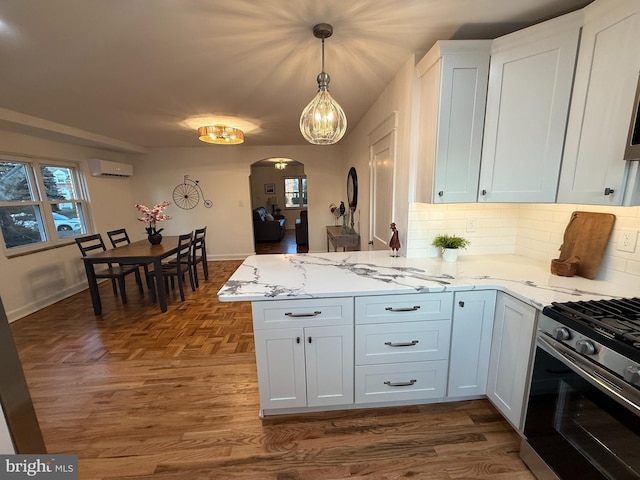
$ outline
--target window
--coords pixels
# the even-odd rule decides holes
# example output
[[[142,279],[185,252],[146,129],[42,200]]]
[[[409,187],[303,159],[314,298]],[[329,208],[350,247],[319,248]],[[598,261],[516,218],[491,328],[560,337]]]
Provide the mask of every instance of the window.
[[[284,178],[285,208],[298,208],[307,207],[307,179],[303,177],[298,177],[294,178]]]
[[[81,235],[87,232],[85,216],[87,210],[85,197],[80,188],[78,169],[72,165],[66,165],[62,162],[12,160],[0,157],[0,229],[6,252],[19,253],[34,251],[68,242],[70,238]]]

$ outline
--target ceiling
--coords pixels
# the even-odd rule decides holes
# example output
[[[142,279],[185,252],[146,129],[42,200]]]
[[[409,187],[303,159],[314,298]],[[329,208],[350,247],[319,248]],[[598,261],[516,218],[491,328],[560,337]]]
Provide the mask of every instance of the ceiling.
[[[492,38],[583,6],[591,0],[270,0],[263,2],[251,0],[1,0],[0,5],[0,128],[90,145],[128,151],[144,151],[149,148],[203,146],[211,148],[242,148],[212,146],[198,141],[195,129],[202,121],[188,122],[195,117],[235,117],[235,126],[245,129],[245,146],[306,144],[298,128],[300,113],[317,91],[316,77],[321,68],[321,42],[311,34],[315,23],[332,23],[335,32],[325,43],[325,70],[331,75],[330,91],[348,116],[348,131],[355,126],[412,53],[424,54],[438,39]]]

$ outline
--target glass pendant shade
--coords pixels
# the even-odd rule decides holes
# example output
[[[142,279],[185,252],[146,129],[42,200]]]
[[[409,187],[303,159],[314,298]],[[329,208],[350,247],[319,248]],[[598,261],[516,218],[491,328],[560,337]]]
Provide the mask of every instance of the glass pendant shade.
[[[330,79],[329,75],[324,71],[324,40],[332,35],[334,29],[331,25],[322,23],[314,26],[313,32],[315,37],[322,39],[322,71],[317,75],[318,91],[314,99],[304,109],[300,117],[300,130],[304,138],[311,144],[322,145],[335,144],[344,136],[347,126],[346,116],[342,108],[332,97],[328,90]]]
[[[334,100],[328,90],[324,90],[320,89],[315,97],[307,106],[303,111],[300,118],[300,130],[305,139],[310,143],[320,145],[333,144],[337,142],[344,136],[347,126],[347,121],[345,113],[338,103]]]
[[[223,125],[216,125],[212,126],[207,126],[199,127],[198,130],[199,140],[209,143],[229,145],[236,144],[240,144],[244,142],[244,133],[240,130],[236,128]]]

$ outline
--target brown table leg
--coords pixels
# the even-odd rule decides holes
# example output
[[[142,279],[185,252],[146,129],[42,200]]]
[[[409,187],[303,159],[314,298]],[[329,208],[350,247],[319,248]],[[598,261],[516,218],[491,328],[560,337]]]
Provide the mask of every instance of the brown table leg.
[[[160,308],[162,312],[167,312],[167,301],[165,288],[161,268],[161,259],[156,259],[158,260],[154,260],[154,270],[156,287],[157,299],[159,303]]]
[[[94,266],[92,262],[85,261],[84,264],[87,277],[89,290],[95,315],[100,315],[102,309],[100,296],[96,278]]]

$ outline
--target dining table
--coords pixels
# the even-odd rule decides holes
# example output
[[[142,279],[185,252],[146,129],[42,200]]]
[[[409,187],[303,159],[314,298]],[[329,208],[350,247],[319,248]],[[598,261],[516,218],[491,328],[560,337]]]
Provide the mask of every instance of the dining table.
[[[83,257],[94,313],[99,316],[102,311],[102,306],[95,271],[95,265],[114,263],[112,264],[143,265],[153,264],[157,300],[162,312],[167,312],[167,295],[163,279],[161,266],[163,260],[177,253],[178,249],[178,236],[164,236],[160,244],[152,245],[147,239],[133,242],[119,247],[87,255]]]

